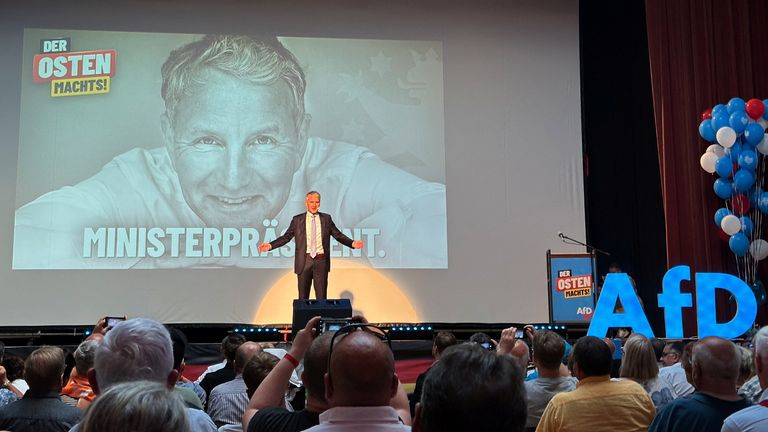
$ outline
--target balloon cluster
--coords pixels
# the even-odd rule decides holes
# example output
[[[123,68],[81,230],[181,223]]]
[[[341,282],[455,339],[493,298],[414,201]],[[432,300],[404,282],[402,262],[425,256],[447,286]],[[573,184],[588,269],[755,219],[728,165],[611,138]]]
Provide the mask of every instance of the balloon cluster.
[[[768,212],[768,192],[764,191],[765,160],[768,153],[768,137],[765,133],[768,122],[768,100],[751,99],[747,102],[737,97],[732,99],[725,105],[719,104],[701,114],[699,133],[702,138],[711,144],[700,158],[700,165],[707,172],[719,176],[714,182],[714,193],[726,203],[714,213],[714,221],[727,237],[730,250],[736,255],[740,276],[750,284],[755,283],[757,262],[768,257],[768,242],[761,238],[762,216]],[[743,260],[743,274],[740,264]]]

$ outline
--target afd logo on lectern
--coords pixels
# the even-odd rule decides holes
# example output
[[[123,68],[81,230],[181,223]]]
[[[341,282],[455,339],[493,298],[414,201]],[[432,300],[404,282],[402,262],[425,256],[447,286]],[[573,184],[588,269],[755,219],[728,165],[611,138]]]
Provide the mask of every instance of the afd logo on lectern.
[[[695,273],[698,337],[717,336],[728,338],[734,338],[742,335],[752,327],[757,313],[757,302],[751,289],[745,282],[733,275],[721,273]],[[609,328],[631,327],[634,332],[640,333],[650,338],[655,337],[627,274],[623,273],[612,273],[607,275],[587,335],[605,337]],[[666,338],[683,339],[682,309],[693,305],[692,294],[680,292],[681,282],[692,280],[689,266],[677,266],[670,269],[665,275],[662,282],[662,293],[658,294],[658,306],[664,309]],[[734,297],[737,307],[737,312],[731,320],[725,323],[717,323],[715,293],[717,289],[727,290]],[[613,312],[618,299],[625,310],[621,313]]]

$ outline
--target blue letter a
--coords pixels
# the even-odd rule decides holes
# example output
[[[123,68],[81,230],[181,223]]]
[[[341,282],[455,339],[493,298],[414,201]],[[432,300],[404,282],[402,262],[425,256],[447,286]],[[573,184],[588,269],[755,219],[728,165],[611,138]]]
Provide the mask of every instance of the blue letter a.
[[[650,338],[654,337],[653,332],[627,274],[623,273],[612,273],[607,276],[590,324],[587,335],[599,337],[605,337],[609,328],[614,327],[631,327],[634,332],[642,334]],[[613,313],[618,299],[620,300],[624,309],[624,313]]]

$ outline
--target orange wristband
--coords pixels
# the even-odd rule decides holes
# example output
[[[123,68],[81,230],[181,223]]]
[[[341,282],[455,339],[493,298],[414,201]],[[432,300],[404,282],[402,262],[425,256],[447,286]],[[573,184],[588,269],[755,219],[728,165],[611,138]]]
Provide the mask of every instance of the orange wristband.
[[[286,353],[283,358],[289,361],[293,366],[295,368],[299,366],[299,361],[291,355],[288,353]]]

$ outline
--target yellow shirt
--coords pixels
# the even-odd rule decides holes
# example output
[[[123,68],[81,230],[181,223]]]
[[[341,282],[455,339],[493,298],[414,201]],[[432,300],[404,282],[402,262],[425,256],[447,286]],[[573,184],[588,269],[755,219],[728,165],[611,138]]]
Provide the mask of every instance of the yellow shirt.
[[[556,394],[546,407],[536,430],[537,432],[562,431],[614,432],[647,431],[656,413],[654,405],[642,386],[631,380],[611,381],[609,375],[583,378],[574,391]]]

